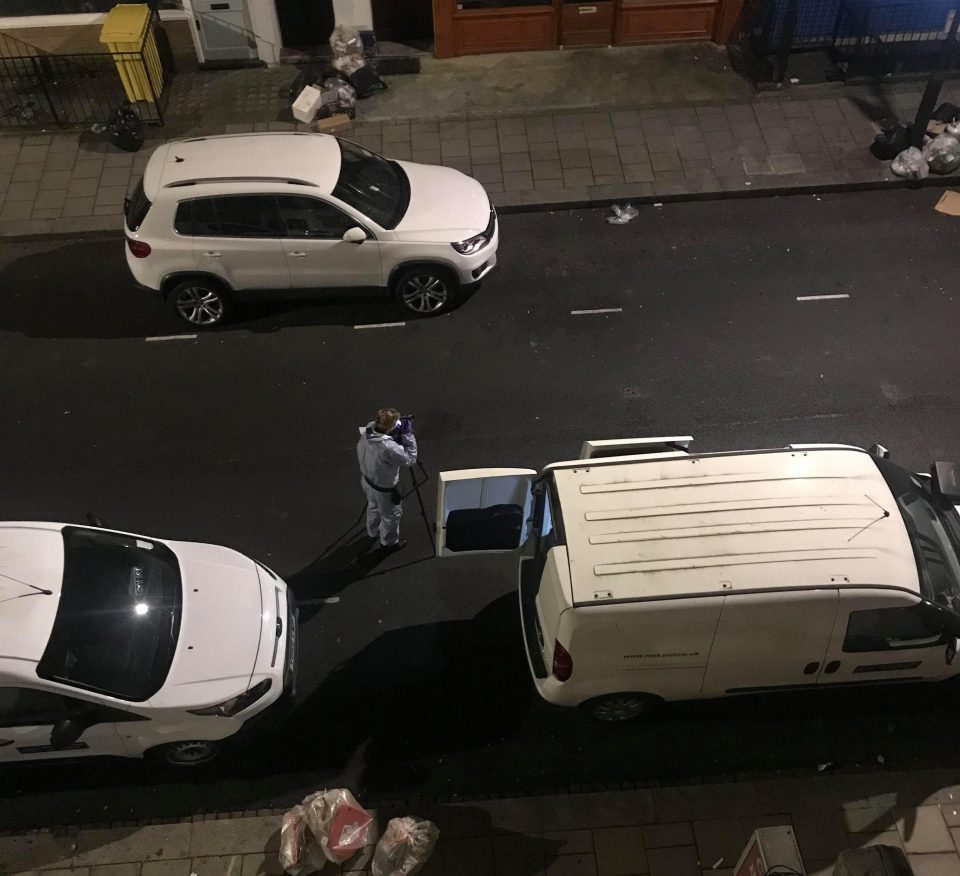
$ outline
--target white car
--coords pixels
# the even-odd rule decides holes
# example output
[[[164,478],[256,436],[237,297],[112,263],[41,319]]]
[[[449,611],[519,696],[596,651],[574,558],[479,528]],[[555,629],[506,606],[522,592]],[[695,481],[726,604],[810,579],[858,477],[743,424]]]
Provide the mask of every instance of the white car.
[[[495,267],[499,225],[487,194],[479,182],[454,169],[385,159],[360,146],[329,135],[289,132],[202,137],[165,144],[155,150],[124,209],[128,265],[138,285],[158,291],[180,317],[195,327],[213,327],[226,320],[231,303],[243,293],[266,293],[284,297],[322,288],[385,287],[410,311],[419,315],[438,313],[450,307],[461,290],[475,285]]]
[[[88,526],[30,522],[0,522],[0,762],[102,755],[129,757],[154,756],[175,766],[209,762],[221,751],[222,742],[293,691],[296,672],[296,610],[286,584],[269,569],[228,548],[206,544],[161,540]]]

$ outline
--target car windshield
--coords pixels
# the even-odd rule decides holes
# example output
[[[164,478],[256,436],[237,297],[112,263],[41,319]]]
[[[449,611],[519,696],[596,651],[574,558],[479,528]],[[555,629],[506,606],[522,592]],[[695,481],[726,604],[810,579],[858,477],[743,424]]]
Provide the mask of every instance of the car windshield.
[[[180,626],[182,598],[180,571],[175,555],[163,544],[136,537],[78,527],[64,527],[64,570],[61,596],[51,636],[37,669],[39,677],[131,701],[145,701],[155,694],[164,683],[174,655]]]
[[[886,460],[877,459],[876,463],[892,492],[903,519],[915,554],[923,597],[960,615],[960,520],[953,508],[933,494],[925,480]]]
[[[406,175],[396,162],[389,161],[355,144],[338,139],[341,152],[341,165],[339,178],[332,192],[334,196],[377,223],[382,228],[390,230],[396,227],[405,214],[410,198],[410,188]]]

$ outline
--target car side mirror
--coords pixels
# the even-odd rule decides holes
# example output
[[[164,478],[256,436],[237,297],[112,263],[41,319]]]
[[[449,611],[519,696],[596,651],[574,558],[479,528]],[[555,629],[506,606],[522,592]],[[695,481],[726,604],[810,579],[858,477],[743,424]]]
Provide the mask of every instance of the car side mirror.
[[[73,718],[61,718],[55,722],[52,728],[50,739],[51,746],[55,749],[64,749],[76,743],[82,735],[86,728],[83,723]]]
[[[359,244],[367,240],[367,233],[361,228],[356,226],[347,230],[344,234],[342,238],[344,242]]]
[[[868,453],[880,459],[889,459],[890,453],[888,449],[882,445],[878,444],[874,444],[868,449]]]

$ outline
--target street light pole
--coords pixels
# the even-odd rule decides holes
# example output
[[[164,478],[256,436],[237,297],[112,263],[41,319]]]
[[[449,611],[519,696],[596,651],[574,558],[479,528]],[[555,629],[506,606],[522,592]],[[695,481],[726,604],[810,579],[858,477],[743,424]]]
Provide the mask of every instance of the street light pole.
[[[953,11],[949,30],[939,52],[934,69],[929,78],[914,121],[911,133],[911,146],[922,148],[923,139],[939,97],[942,86],[957,46],[957,34],[960,21],[960,4]]]

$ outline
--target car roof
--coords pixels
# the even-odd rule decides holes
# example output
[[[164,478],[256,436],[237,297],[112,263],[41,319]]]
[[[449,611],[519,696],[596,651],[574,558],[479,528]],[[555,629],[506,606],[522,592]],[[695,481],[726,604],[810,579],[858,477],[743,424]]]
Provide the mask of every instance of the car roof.
[[[906,589],[919,594],[918,573],[906,528],[890,490],[869,454],[859,449],[826,446],[717,454],[685,455],[625,461],[583,462],[551,467],[563,515],[574,605],[607,601],[741,592],[747,590],[816,588],[827,586],[876,586]]]
[[[60,524],[11,522],[0,524],[0,678],[11,674],[20,677],[35,676],[35,666],[45,650],[58,608],[63,576],[64,548]]]
[[[159,146],[148,160],[144,175],[144,191],[149,200],[155,200],[160,189],[202,183],[281,180],[318,188],[324,194],[331,194],[339,176],[341,157],[337,139],[329,135],[301,132],[266,132],[260,133],[200,137],[172,142]]]

